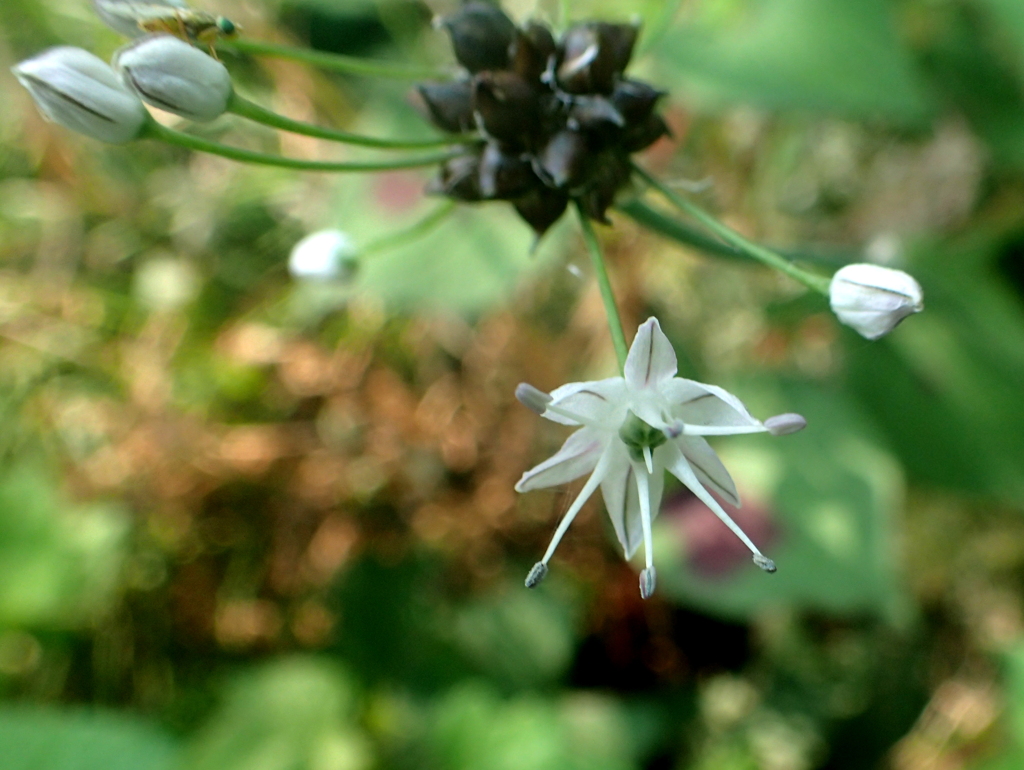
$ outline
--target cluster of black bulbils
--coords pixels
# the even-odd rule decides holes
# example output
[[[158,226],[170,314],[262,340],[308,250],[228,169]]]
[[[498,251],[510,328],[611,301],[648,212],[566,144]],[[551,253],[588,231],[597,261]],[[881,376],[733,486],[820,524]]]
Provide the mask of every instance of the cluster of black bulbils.
[[[417,87],[426,115],[441,130],[460,133],[479,130],[483,140],[466,146],[466,152],[445,162],[427,191],[462,201],[508,200],[540,237],[562,214],[573,200],[587,217],[603,222],[618,190],[628,182],[631,172],[629,154],[646,148],[669,131],[663,119],[653,110],[663,93],[643,82],[623,77],[639,32],[637,26],[590,21],[571,25],[557,41],[548,26],[532,21],[519,28],[499,7],[480,0],[471,0],[439,22],[449,31],[456,59],[469,74],[449,82],[420,83]]]

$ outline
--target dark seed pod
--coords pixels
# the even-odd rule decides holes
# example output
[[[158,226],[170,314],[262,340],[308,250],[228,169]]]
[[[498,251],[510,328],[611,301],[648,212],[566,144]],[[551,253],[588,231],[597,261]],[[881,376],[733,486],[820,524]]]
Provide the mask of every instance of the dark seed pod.
[[[589,22],[575,25],[565,32],[562,42],[562,54],[559,60],[557,72],[558,83],[569,93],[578,94],[590,93],[611,94],[616,81],[629,63],[638,33],[637,27],[626,24],[610,24],[598,22]]]
[[[611,102],[620,113],[628,124],[636,124],[646,121],[651,114],[657,102],[665,93],[641,81],[622,79],[617,82],[611,97]]]
[[[644,122],[628,127],[623,133],[618,143],[619,148],[627,153],[638,152],[648,147],[663,136],[671,136],[671,132],[664,120],[660,115],[652,112]]]
[[[480,159],[478,176],[480,193],[483,198],[508,200],[520,197],[529,192],[534,187],[542,184],[533,172],[529,159],[518,153],[506,153],[497,144],[489,143],[485,148]]]
[[[539,84],[542,76],[549,67],[549,63],[556,54],[556,45],[551,32],[545,25],[530,21],[524,29],[519,30],[512,49],[511,62],[511,68],[531,84]]]
[[[561,188],[573,188],[581,182],[585,173],[589,153],[585,138],[579,132],[566,129],[554,135],[539,154],[537,160],[537,173],[551,186]]]
[[[599,130],[625,126],[626,122],[624,118],[609,99],[601,96],[576,96],[573,101],[568,113],[568,124],[570,128],[581,128],[585,130]]]
[[[621,76],[630,61],[639,32],[639,28],[632,24],[612,24],[597,22],[596,25],[600,42],[600,55],[595,63],[596,67],[602,71],[602,77],[605,69],[615,77]]]
[[[591,24],[578,24],[569,28],[562,37],[556,72],[557,83],[562,89],[571,94],[583,94],[595,91],[592,80],[592,67],[600,51],[600,42],[596,31]]]
[[[538,128],[539,120],[538,110],[539,104],[536,93],[521,76],[513,72],[482,72],[475,77],[473,83],[473,105],[480,127],[491,137],[512,146],[527,147],[532,145]]]
[[[475,124],[472,103],[472,84],[470,80],[438,83],[423,83],[416,86],[425,108],[426,116],[439,128],[447,132],[459,133],[474,130]]]
[[[627,183],[632,172],[628,156],[613,152],[605,152],[591,166],[587,183],[582,191],[576,196],[584,212],[588,217],[607,224],[606,212],[613,202],[617,191]]]
[[[560,218],[568,205],[569,197],[565,191],[539,186],[526,195],[513,202],[518,213],[534,230],[539,238]]]
[[[474,202],[482,199],[479,183],[479,176],[480,158],[475,155],[462,155],[446,161],[441,167],[437,176],[428,183],[426,190],[427,194],[436,194],[467,202]]]
[[[431,83],[418,85],[419,106],[434,124],[447,131],[464,132],[477,127],[485,140],[444,164],[428,190],[463,201],[510,200],[522,218],[541,236],[562,214],[570,201],[576,201],[586,216],[602,221],[618,190],[628,183],[631,171],[629,154],[645,148],[669,131],[655,109],[663,93],[645,83],[623,77],[638,36],[637,26],[592,21],[572,25],[557,42],[547,26],[533,21],[518,29],[496,5],[482,0],[464,0],[459,10],[441,21],[449,31],[458,61],[473,74],[471,79],[447,83]]]
[[[485,70],[506,68],[509,63],[509,50],[516,37],[516,27],[506,14],[499,8],[489,3],[475,0],[463,5],[454,13],[440,20],[449,32],[456,58],[461,65],[474,74]]]

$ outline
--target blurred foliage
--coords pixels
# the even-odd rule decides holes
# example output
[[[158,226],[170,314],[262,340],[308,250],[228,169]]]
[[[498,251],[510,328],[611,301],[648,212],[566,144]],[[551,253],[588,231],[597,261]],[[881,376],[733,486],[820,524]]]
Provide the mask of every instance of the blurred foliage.
[[[438,205],[422,196],[425,172],[339,178],[245,167],[149,144],[107,148],[42,122],[14,78],[0,76],[0,763],[4,769],[447,770],[735,770],[998,770],[1024,764],[1024,170],[1024,5],[1014,0],[653,0],[625,5],[611,0],[515,0],[508,11],[553,22],[637,13],[646,25],[634,71],[671,91],[663,106],[674,133],[642,158],[666,182],[711,181],[695,198],[742,232],[831,268],[848,255],[906,267],[924,285],[926,310],[874,344],[837,325],[822,301],[757,267],[657,238],[617,212],[601,233],[628,328],[655,312],[677,347],[682,375],[721,384],[741,396],[757,416],[797,410],[810,427],[789,438],[736,437],[716,443],[745,497],[736,518],[780,565],[776,576],[761,575],[729,532],[684,490],[669,489],[656,530],[659,592],[643,603],[632,566],[622,564],[598,504],[587,506],[535,592],[520,582],[545,545],[570,493],[513,493],[519,474],[562,442],[566,432],[519,407],[511,394],[520,380],[545,388],[611,373],[614,363],[600,302],[570,220],[540,242],[501,207],[463,207],[410,240],[396,237]],[[449,65],[448,43],[429,23],[455,0],[211,0],[202,6],[240,22],[248,36],[378,59]],[[294,117],[390,137],[424,133],[405,84],[324,74],[287,61],[224,57],[242,94]],[[123,41],[96,21],[87,0],[5,0],[0,6],[0,71],[48,45],[77,44],[106,57]],[[295,281],[285,267],[292,244],[323,226],[346,230],[362,253],[353,283]],[[314,159],[334,150],[226,117],[192,131],[240,146]]]

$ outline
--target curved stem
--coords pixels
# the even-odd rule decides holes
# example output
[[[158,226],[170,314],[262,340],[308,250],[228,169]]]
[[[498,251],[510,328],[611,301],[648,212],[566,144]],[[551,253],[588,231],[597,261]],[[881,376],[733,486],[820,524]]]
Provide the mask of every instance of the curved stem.
[[[237,38],[232,40],[220,40],[217,45],[219,49],[259,56],[289,59],[313,65],[322,69],[348,74],[406,80],[438,78],[446,79],[451,77],[450,73],[430,67],[379,62],[338,54],[244,38]]]
[[[276,156],[233,147],[169,129],[152,120],[147,123],[140,138],[155,139],[196,151],[217,155],[241,162],[307,171],[332,172],[374,172],[422,167],[441,163],[453,157],[453,153],[436,153],[383,161],[315,161]]]
[[[591,223],[578,203],[577,210],[584,238],[589,252],[608,320],[610,332],[618,361],[621,374],[624,370],[625,363],[628,353],[628,347],[626,343],[621,321],[608,275],[599,241]]]
[[[695,248],[706,253],[731,259],[744,260],[749,259],[743,252],[717,238],[707,235],[673,215],[669,215],[638,198],[632,198],[616,204],[615,208],[643,227],[678,243]],[[854,254],[841,250],[833,250],[818,252],[810,252],[772,249],[789,260],[811,264],[833,271],[844,265],[856,260]]]
[[[234,93],[228,106],[228,111],[240,116],[284,131],[348,144],[385,149],[420,149],[446,146],[477,141],[476,137],[457,136],[420,140],[406,140],[384,139],[356,134],[340,130],[322,127],[291,119],[267,109],[239,95]]]
[[[633,169],[648,185],[656,190],[675,206],[698,221],[724,241],[739,251],[787,275],[813,290],[827,296],[830,279],[801,269],[782,256],[747,239],[663,184],[634,162]]]
[[[362,256],[369,256],[393,249],[414,241],[424,236],[446,219],[456,208],[455,202],[451,200],[445,200],[421,218],[402,230],[381,237],[365,245],[360,251]]]

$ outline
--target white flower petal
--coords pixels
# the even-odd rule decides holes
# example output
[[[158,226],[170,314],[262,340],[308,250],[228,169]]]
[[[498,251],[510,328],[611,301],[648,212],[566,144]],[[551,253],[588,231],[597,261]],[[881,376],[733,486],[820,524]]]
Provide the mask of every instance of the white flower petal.
[[[585,427],[570,435],[558,452],[533,468],[525,472],[515,487],[516,491],[522,492],[559,485],[573,480],[592,471],[595,467],[609,439],[593,429]]]
[[[626,403],[626,389],[624,380],[620,376],[601,380],[565,384],[550,393],[552,400],[551,405],[580,416],[588,424],[592,423],[616,430],[625,417]],[[556,422],[569,425],[576,425],[581,423],[547,410],[542,416]]]
[[[677,446],[682,452],[697,478],[702,484],[733,505],[739,507],[740,501],[733,479],[715,452],[705,439],[698,436],[685,436],[676,441]]]
[[[657,388],[677,373],[677,359],[671,344],[662,331],[659,323],[656,318],[652,317],[639,327],[630,348],[624,368],[625,380],[631,389],[637,390]]]
[[[634,473],[647,471],[640,466],[639,472],[629,460],[624,445],[615,442],[610,449],[616,452],[607,474],[601,484],[602,493],[608,513],[617,537],[623,549],[626,560],[631,558],[643,541],[643,528],[638,491]],[[656,460],[660,449],[655,452],[655,473],[649,477],[649,484],[652,520],[658,515],[664,487],[664,466]]]
[[[724,430],[723,433],[736,432],[753,432],[765,429],[760,421],[751,416],[743,404],[737,397],[720,387],[681,378],[675,378],[664,384],[661,389],[661,393],[671,405],[673,415],[688,425],[703,427],[733,428],[737,431]]]

